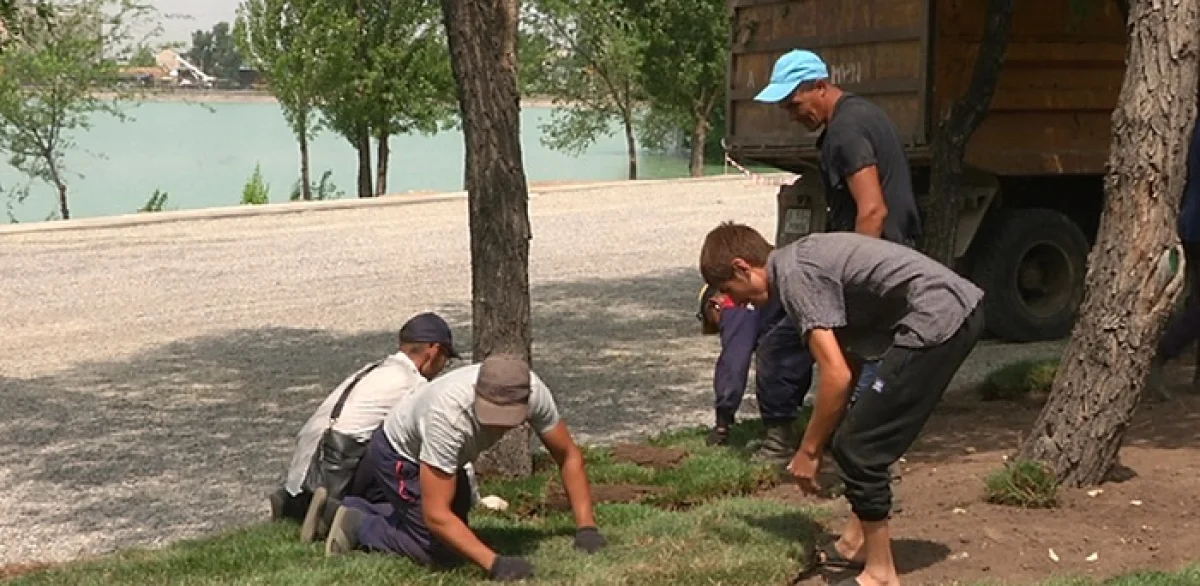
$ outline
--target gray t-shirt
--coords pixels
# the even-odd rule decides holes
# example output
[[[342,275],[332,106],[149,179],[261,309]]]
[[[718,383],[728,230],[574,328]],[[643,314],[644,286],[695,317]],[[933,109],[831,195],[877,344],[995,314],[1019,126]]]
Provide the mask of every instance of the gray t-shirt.
[[[773,252],[767,263],[773,295],[777,295],[803,338],[816,328],[833,329],[844,349],[868,360],[879,359],[889,346],[923,348],[941,344],[953,335],[983,298],[982,290],[943,265],[916,251],[892,242],[855,233],[813,233]]]
[[[477,363],[455,369],[429,382],[396,404],[383,422],[383,430],[393,448],[402,457],[413,462],[423,462],[448,474],[453,474],[494,444],[500,438],[500,434],[490,433],[479,425],[474,413],[475,385],[481,364]],[[552,430],[561,421],[555,402],[549,389],[537,375],[531,372],[530,425],[540,437]]]

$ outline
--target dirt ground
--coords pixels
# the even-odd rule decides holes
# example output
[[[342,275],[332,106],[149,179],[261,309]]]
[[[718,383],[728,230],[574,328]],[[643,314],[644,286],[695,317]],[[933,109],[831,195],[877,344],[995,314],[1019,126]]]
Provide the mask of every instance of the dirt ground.
[[[613,446],[613,461],[635,464],[659,470],[669,469],[678,465],[688,454],[683,450],[624,443]]]
[[[991,579],[1013,584],[1034,584],[1051,576],[1078,575],[1100,579],[1134,570],[1175,570],[1200,560],[1200,396],[1187,393],[1192,368],[1172,372],[1174,397],[1166,402],[1142,401],[1119,458],[1127,477],[1089,490],[1060,490],[1058,507],[1050,510],[1026,510],[983,503],[983,478],[1001,466],[1038,415],[1038,406],[980,401],[969,393],[947,398],[902,466],[903,476],[896,489],[903,509],[893,517],[894,554],[904,583],[925,585],[964,584]],[[792,484],[775,487],[764,496],[798,502],[807,501]],[[835,501],[840,516],[825,529],[836,534],[850,512],[844,501]],[[802,584],[834,583],[846,575],[829,574],[809,579]]]

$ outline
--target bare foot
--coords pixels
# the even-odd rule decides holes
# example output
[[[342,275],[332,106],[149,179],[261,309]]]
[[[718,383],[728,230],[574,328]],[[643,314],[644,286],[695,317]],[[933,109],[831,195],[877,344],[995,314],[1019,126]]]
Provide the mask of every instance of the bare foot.
[[[900,586],[898,576],[893,572],[890,578],[882,575],[877,577],[873,576],[868,570],[858,575],[855,579],[860,586]]]
[[[834,543],[834,547],[841,557],[848,560],[865,564],[866,560],[865,542],[861,542],[857,544],[850,544],[843,537],[839,537],[839,539]]]

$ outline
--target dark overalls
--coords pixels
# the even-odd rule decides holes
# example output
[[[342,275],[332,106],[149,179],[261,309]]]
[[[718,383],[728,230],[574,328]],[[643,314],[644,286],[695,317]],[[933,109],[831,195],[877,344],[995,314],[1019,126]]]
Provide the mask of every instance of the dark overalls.
[[[811,384],[813,360],[806,346],[778,301],[773,299],[764,308],[752,308],[745,306],[727,306],[721,311],[720,329],[721,351],[716,363],[714,378],[715,405],[718,427],[731,426],[746,388],[751,357],[754,356],[756,371],[756,394],[763,423],[783,423],[795,420],[805,393]]]

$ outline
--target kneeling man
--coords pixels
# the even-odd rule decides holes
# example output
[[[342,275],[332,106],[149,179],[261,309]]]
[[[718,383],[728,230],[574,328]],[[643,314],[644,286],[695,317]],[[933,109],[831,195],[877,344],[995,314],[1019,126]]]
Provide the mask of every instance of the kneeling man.
[[[499,555],[479,540],[466,523],[472,499],[464,466],[498,441],[502,435],[528,421],[558,465],[577,526],[575,547],[592,554],[606,544],[596,525],[583,456],[560,417],[550,390],[521,357],[501,354],[452,371],[433,381],[397,404],[373,438],[362,465],[371,467],[379,484],[387,487],[388,504],[371,504],[360,498],[328,499],[322,491],[315,494],[300,534],[306,542],[325,536],[327,556],[357,549],[401,554],[427,566],[453,566],[462,556],[485,570],[492,579],[504,581],[531,578],[534,567],[524,558]]]
[[[422,313],[411,318],[400,330],[398,351],[382,360],[363,367],[345,380],[329,394],[298,433],[292,458],[284,484],[269,496],[273,519],[288,518],[302,521],[316,489],[323,486],[328,493],[340,498],[349,492],[363,492],[366,487],[357,487],[355,471],[367,449],[367,443],[396,403],[443,370],[450,359],[458,357],[449,325],[435,313]]]
[[[814,413],[789,468],[805,492],[817,492],[816,475],[827,445],[838,465],[854,517],[837,542],[814,553],[816,564],[863,571],[840,586],[893,586],[900,584],[892,557],[888,519],[893,506],[888,470],[913,444],[951,380],[982,334],[981,290],[946,267],[919,252],[891,242],[854,233],[821,233],[809,235],[775,251],[754,228],[726,222],[708,233],[701,252],[700,269],[705,280],[739,302],[760,304],[777,297],[812,353],[818,368],[818,388]],[[868,361],[880,360],[871,382],[857,398],[853,409],[847,410],[853,378],[848,355]]]

